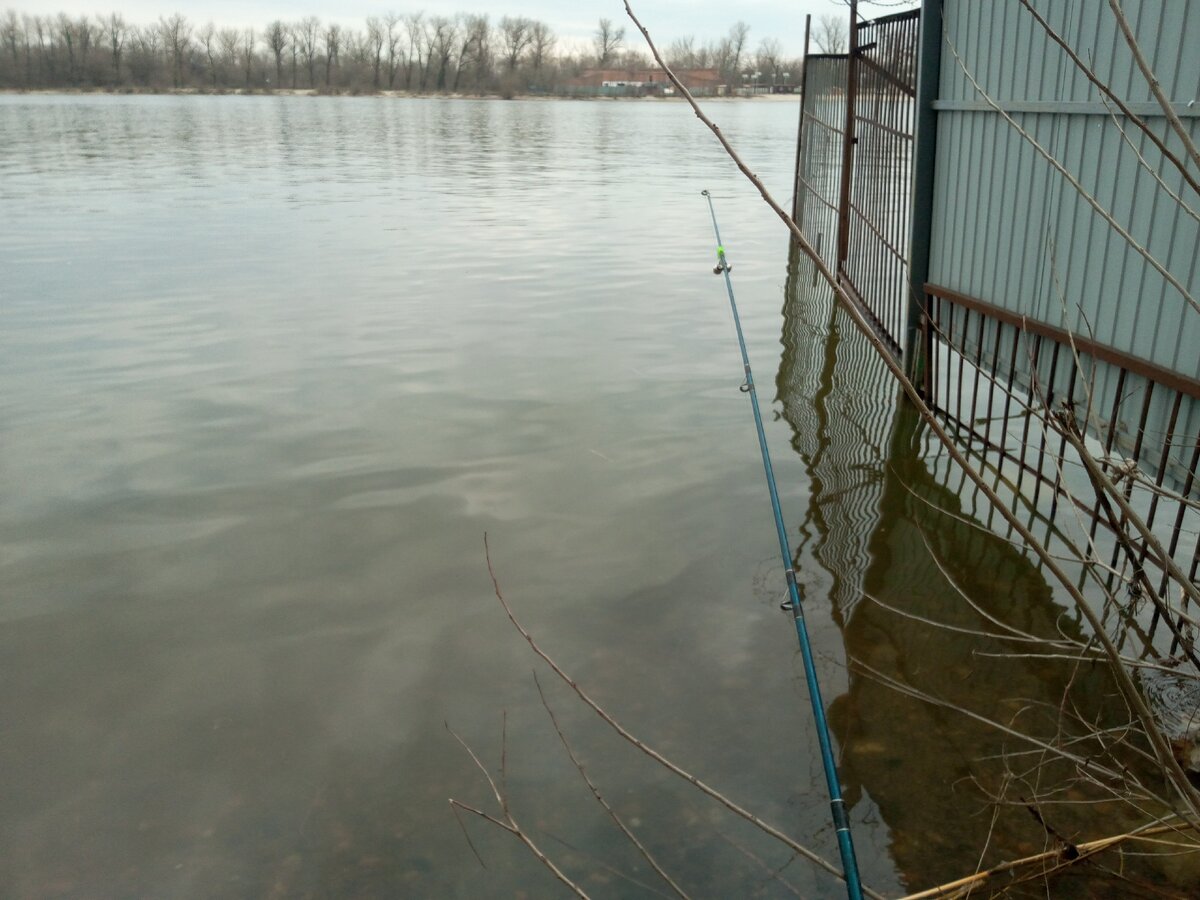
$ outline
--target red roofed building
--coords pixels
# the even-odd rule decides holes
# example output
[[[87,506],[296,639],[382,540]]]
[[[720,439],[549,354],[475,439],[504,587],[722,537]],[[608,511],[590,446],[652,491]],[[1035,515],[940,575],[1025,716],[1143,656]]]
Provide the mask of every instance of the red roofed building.
[[[673,87],[664,72],[657,68],[629,69],[597,69],[586,69],[580,76],[567,81],[566,86],[570,92],[604,94],[672,94]],[[722,82],[719,69],[681,69],[674,73],[690,92],[700,95],[724,94],[727,88]]]

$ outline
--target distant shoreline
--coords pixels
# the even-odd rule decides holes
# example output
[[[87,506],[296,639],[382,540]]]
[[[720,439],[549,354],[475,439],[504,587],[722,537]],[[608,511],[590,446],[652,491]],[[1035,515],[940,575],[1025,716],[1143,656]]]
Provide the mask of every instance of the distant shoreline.
[[[152,88],[0,88],[0,95],[65,96],[254,96],[336,97],[341,98],[485,100],[505,101],[516,100],[550,100],[668,102],[683,101],[681,96],[605,96],[538,93],[518,93],[508,97],[493,93],[483,94],[427,92],[412,92],[400,90],[360,91],[338,91],[318,89],[260,89]],[[746,100],[777,102],[799,102],[799,94],[760,94],[746,96],[707,96],[695,98],[702,103]]]

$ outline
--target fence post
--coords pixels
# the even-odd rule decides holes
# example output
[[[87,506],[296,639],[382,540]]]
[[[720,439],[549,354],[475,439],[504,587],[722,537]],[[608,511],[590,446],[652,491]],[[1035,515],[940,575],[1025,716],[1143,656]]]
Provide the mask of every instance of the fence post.
[[[837,246],[837,266],[839,274],[844,267],[848,254],[853,155],[856,139],[855,105],[857,92],[858,28],[857,0],[850,0],[850,21],[847,69],[846,112],[841,181]]]
[[[938,119],[932,103],[938,98],[943,24],[943,0],[923,0],[919,26],[913,169],[910,228],[908,302],[902,361],[911,380],[922,387],[928,397],[928,369],[932,336],[924,287],[928,280],[930,256],[936,146]]]
[[[804,53],[800,75],[800,92],[801,102],[797,135],[795,163],[795,175],[792,208],[792,218],[802,229],[801,216],[802,211],[801,190],[801,177],[803,158],[803,139],[804,131],[806,78],[808,61],[811,24],[811,14],[806,14],[805,26]]]

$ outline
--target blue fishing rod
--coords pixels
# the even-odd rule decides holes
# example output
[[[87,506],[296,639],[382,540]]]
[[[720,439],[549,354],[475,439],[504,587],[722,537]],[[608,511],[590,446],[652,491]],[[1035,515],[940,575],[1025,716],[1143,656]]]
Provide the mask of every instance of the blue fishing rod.
[[[730,277],[731,269],[722,243],[712,198],[708,190],[702,192],[707,199],[717,244],[717,263],[713,274],[723,274],[743,362],[746,380],[740,389],[750,396],[767,485],[769,492],[789,596],[788,606],[792,612],[801,652],[809,696],[813,712],[830,802],[849,900],[863,900],[862,888],[845,803],[843,799],[810,642],[780,504],[746,345]]]

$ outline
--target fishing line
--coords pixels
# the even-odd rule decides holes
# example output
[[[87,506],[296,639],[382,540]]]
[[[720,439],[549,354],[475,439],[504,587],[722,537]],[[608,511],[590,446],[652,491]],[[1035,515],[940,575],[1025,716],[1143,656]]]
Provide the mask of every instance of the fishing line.
[[[862,900],[862,890],[845,803],[843,799],[809,637],[786,532],[746,345],[730,277],[731,270],[722,241],[711,195],[707,189],[701,194],[707,199],[717,245],[717,264],[713,270],[714,274],[723,275],[744,367],[745,381],[740,388],[750,398],[786,579],[790,606],[800,647],[811,706],[817,733],[821,756],[849,900]]]

